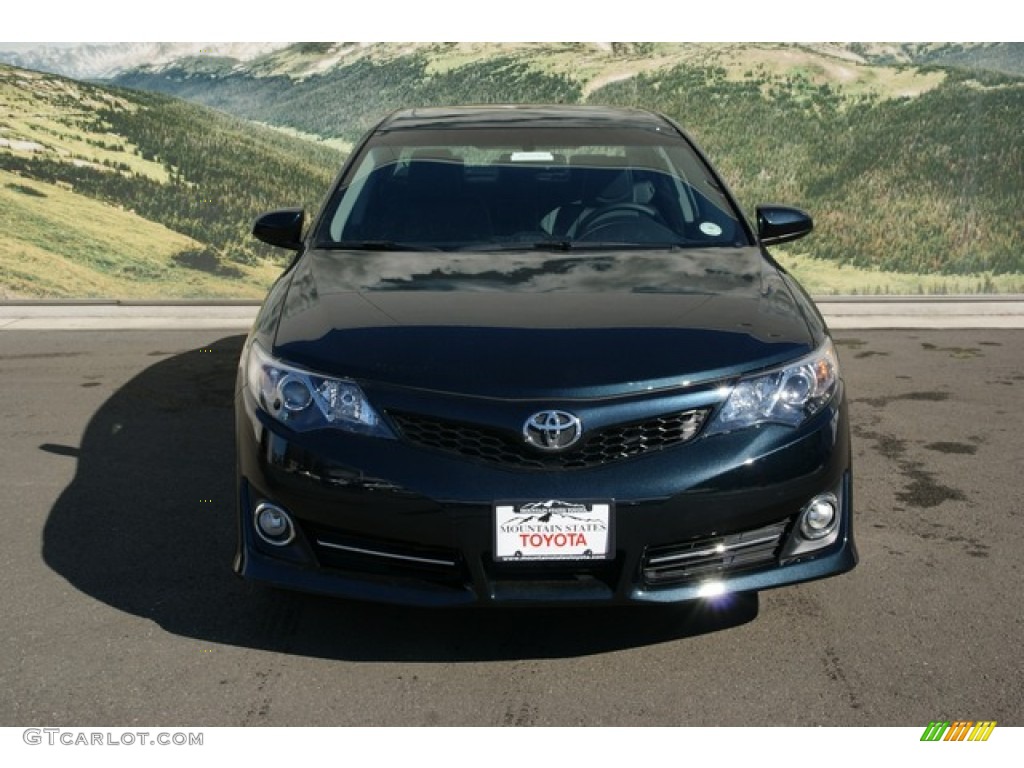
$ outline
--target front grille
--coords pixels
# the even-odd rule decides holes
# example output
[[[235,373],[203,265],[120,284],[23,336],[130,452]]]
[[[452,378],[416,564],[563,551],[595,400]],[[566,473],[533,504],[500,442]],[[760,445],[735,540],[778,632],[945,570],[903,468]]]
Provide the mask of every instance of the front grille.
[[[390,415],[407,441],[420,447],[444,451],[493,464],[522,469],[579,469],[596,466],[657,451],[692,440],[698,434],[711,409],[704,408],[660,416],[643,421],[618,425],[584,434],[582,440],[570,449],[556,453],[544,453],[525,443],[523,436],[513,432],[408,413],[390,411]]]
[[[791,521],[785,520],[758,529],[682,543],[648,548],[642,562],[642,573],[645,584],[652,586],[664,586],[776,563],[781,540]]]

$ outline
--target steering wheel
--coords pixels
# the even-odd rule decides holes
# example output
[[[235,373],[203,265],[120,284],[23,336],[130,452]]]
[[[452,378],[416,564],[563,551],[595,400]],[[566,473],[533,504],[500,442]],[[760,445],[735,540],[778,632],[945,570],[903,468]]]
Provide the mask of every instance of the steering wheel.
[[[576,228],[576,233],[582,233],[604,224],[610,223],[611,219],[631,214],[641,214],[649,217],[657,221],[661,220],[660,212],[654,206],[633,202],[618,202],[599,207],[584,215]]]

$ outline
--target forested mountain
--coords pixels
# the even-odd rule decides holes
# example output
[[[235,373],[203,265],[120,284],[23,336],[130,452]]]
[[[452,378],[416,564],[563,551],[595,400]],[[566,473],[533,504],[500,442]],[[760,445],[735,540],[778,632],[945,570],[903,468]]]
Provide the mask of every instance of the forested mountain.
[[[362,46],[351,46],[352,53],[342,59],[343,63],[322,74],[310,74],[304,63],[326,54],[319,44],[307,44],[256,60],[250,67],[238,69],[230,59],[196,56],[164,67],[139,69],[118,76],[113,82],[127,87],[167,93],[253,120],[288,127],[327,138],[341,138],[351,143],[386,113],[401,107],[435,104],[470,103],[526,103],[579,102],[582,98],[582,84],[565,73],[542,71],[528,55],[505,53],[500,46],[483,55],[448,69],[437,66],[444,50],[416,47],[399,55],[377,51],[364,54]]]
[[[81,258],[66,211],[96,222],[123,213],[128,225],[162,241],[147,261],[126,246],[117,258],[100,255],[118,244],[97,234],[88,268],[119,276],[121,289],[97,279],[92,290],[155,290],[185,278],[196,292],[259,295],[287,255],[259,245],[248,234],[253,217],[264,209],[296,203],[314,209],[342,160],[342,152],[369,126],[395,108],[423,104],[502,102],[606,103],[647,107],[676,118],[708,152],[746,208],[769,201],[801,205],[815,214],[817,233],[796,245],[831,274],[818,291],[889,290],[880,269],[940,277],[940,282],[916,282],[917,290],[959,290],[966,284],[970,290],[1020,290],[1024,273],[1024,160],[1020,131],[1024,118],[1024,44],[669,44],[665,43],[553,44],[397,44],[303,43],[272,50],[242,62],[236,49],[205,47],[200,53],[122,72],[111,88],[0,66],[0,221],[9,235],[0,246],[0,289],[22,294],[51,266],[42,254],[59,251],[62,259]],[[253,124],[252,120],[325,140],[317,143]],[[18,265],[35,259],[35,271]]]
[[[609,85],[593,95],[604,102],[644,106],[678,116],[717,163],[748,211],[758,202],[779,199],[814,210],[820,235],[808,244],[813,254],[839,263],[918,273],[1021,272],[1023,267],[1024,226],[1020,214],[1024,200],[1024,150],[1020,130],[1024,109],[1024,81],[990,74],[983,79],[952,70],[938,86],[913,98],[846,97],[837,87],[798,76],[782,80],[764,74],[737,82],[729,79],[725,70],[682,67]]]
[[[394,108],[422,104],[498,102],[587,102],[643,106],[676,117],[709,152],[749,211],[756,203],[775,199],[805,206],[816,214],[820,235],[805,242],[812,255],[840,264],[923,273],[1024,272],[1024,231],[1019,213],[1024,202],[1024,163],[1020,127],[1024,122],[1024,77],[1024,44],[532,44],[296,44],[243,64],[216,57],[197,57],[125,73],[116,79],[120,84],[172,93],[246,117],[350,142],[375,120]]]

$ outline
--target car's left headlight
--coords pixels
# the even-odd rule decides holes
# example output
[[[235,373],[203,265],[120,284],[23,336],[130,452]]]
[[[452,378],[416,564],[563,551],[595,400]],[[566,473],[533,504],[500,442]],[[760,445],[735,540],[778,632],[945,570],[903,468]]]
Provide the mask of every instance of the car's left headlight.
[[[264,410],[278,421],[297,431],[304,431],[320,428],[336,428],[351,432],[381,437],[395,437],[391,430],[367,400],[359,386],[351,380],[329,377],[290,365],[273,357],[254,341],[248,350],[246,364],[246,385],[253,398]]]
[[[826,339],[825,343],[812,354],[782,368],[741,379],[735,384],[706,431],[706,435],[731,431],[766,423],[777,423],[795,427],[825,406],[836,392],[839,379],[838,361],[831,339]]]

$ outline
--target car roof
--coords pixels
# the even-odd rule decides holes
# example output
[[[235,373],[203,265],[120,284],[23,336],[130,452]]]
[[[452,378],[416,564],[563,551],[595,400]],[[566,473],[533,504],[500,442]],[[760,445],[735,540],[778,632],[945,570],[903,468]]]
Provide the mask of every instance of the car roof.
[[[424,107],[400,110],[388,116],[377,126],[376,131],[471,128],[560,128],[631,128],[663,130],[672,130],[673,126],[661,115],[635,108],[581,105],[515,105],[510,104],[437,107]]]

